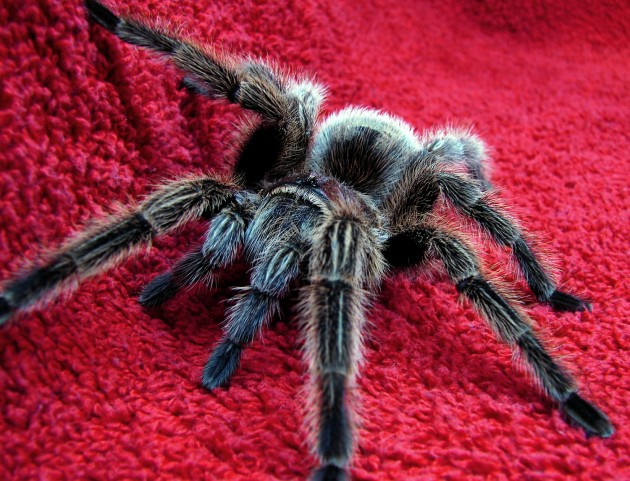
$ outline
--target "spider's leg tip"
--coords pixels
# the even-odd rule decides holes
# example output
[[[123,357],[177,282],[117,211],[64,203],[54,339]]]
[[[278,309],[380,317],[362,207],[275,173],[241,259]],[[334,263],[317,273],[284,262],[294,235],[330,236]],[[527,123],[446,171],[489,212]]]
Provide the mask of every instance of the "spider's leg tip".
[[[592,303],[588,301],[564,292],[557,290],[549,297],[548,303],[555,311],[566,312],[571,312],[592,311]]]
[[[95,0],[85,0],[85,6],[89,14],[90,18],[109,31],[114,32],[119,24],[121,19],[103,5]]]
[[[321,467],[314,471],[310,481],[347,481],[348,479],[346,472],[344,469],[335,465],[330,464],[325,466]]]
[[[11,316],[14,310],[8,301],[4,296],[0,295],[0,325],[4,324]]]
[[[152,279],[144,288],[138,299],[139,303],[144,307],[150,308],[159,306],[173,297],[177,293],[178,287],[171,272],[166,272]]]
[[[229,340],[224,340],[218,345],[212,353],[204,369],[202,380],[202,386],[210,391],[225,384],[231,377],[239,365],[242,352],[242,346],[236,344]]]
[[[209,91],[205,90],[199,85],[194,82],[191,78],[185,77],[180,81],[178,88],[181,90],[184,90],[192,94],[204,96],[209,96]]]
[[[584,429],[588,436],[595,436],[607,438],[613,435],[615,431],[614,427],[606,415],[592,404],[586,401],[574,392],[562,404],[562,410],[572,421]]]

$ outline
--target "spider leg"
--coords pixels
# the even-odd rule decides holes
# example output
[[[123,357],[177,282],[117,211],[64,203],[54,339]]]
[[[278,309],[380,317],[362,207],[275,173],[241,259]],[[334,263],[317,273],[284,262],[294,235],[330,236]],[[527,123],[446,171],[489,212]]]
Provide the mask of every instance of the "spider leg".
[[[244,347],[252,342],[261,330],[279,310],[280,302],[287,294],[293,280],[297,278],[306,249],[306,241],[303,237],[303,232],[309,232],[319,219],[320,209],[308,203],[299,203],[288,195],[272,195],[261,205],[246,234],[246,254],[254,263],[249,287],[243,288],[229,314],[223,330],[223,337],[212,353],[205,367],[202,382],[207,389],[211,390],[226,383],[238,366]]]
[[[607,416],[596,407],[579,396],[573,379],[553,358],[544,348],[527,321],[525,316],[506,300],[480,272],[480,266],[473,251],[454,235],[432,227],[420,227],[391,238],[385,250],[386,259],[393,265],[402,266],[414,264],[422,261],[429,257],[435,257],[442,261],[447,273],[459,292],[469,299],[478,312],[485,318],[499,338],[514,348],[518,348],[531,368],[535,377],[548,395],[558,402],[562,411],[575,423],[582,427],[587,434],[608,437],[613,434],[614,429]],[[404,250],[417,252],[412,256],[402,256],[398,253]]]
[[[104,223],[86,231],[53,254],[48,262],[41,266],[32,269],[5,284],[0,294],[0,323],[5,321],[15,312],[24,310],[41,300],[52,297],[64,288],[71,288],[70,281],[76,279],[81,280],[114,266],[143,246],[149,244],[153,237],[169,232],[187,222],[203,216],[212,216],[233,198],[236,186],[205,176],[174,181],[157,190],[136,208],[113,217]]]
[[[182,39],[160,27],[147,25],[129,18],[119,17],[96,0],[86,0],[85,5],[92,19],[127,43],[150,49],[171,59],[174,64],[188,74],[183,83],[189,88],[194,85],[199,92],[240,104],[247,109],[256,111],[271,120],[280,120],[287,109],[287,100],[279,80],[271,69],[263,64],[251,62],[240,67],[235,66],[235,62],[207,48],[202,48]]]
[[[196,93],[238,104],[243,108],[260,114],[264,125],[248,140],[268,151],[276,151],[276,155],[264,156],[272,165],[260,165],[260,149],[254,163],[245,155],[236,166],[236,174],[243,173],[248,181],[253,182],[260,179],[247,178],[255,174],[261,177],[266,173],[281,176],[297,169],[304,161],[310,139],[324,94],[324,88],[305,80],[298,81],[284,77],[272,67],[260,60],[231,58],[209,47],[201,47],[161,27],[148,25],[129,18],[119,17],[95,0],[86,0],[85,4],[91,18],[125,42],[152,50],[170,59],[174,65],[186,73],[182,85]]]
[[[442,163],[446,165],[463,165],[468,175],[477,181],[479,186],[484,190],[491,189],[492,185],[488,176],[488,171],[486,149],[484,142],[467,129],[443,128],[423,136],[422,141],[422,157],[418,162]]]
[[[314,390],[318,395],[316,402],[317,434],[316,448],[321,465],[313,474],[312,481],[340,481],[348,479],[346,471],[353,447],[352,416],[347,397],[359,361],[361,340],[367,294],[364,288],[377,281],[380,277],[383,263],[369,224],[362,216],[351,210],[339,211],[323,222],[321,227],[314,236],[310,264],[310,281],[303,303],[307,325],[307,351]]]
[[[244,240],[245,232],[252,215],[251,206],[235,204],[226,207],[212,219],[202,246],[193,250],[180,259],[171,270],[157,276],[144,288],[139,298],[140,304],[146,307],[156,307],[171,299],[179,290],[199,282],[211,283],[213,274],[216,270],[227,266],[234,261]]]
[[[487,193],[480,188],[477,182],[456,174],[443,172],[438,175],[438,183],[443,194],[458,212],[470,218],[474,221],[500,244],[510,248],[514,257],[519,265],[527,283],[539,302],[546,303],[558,311],[582,311],[591,309],[591,304],[587,301],[559,290],[551,277],[542,266],[518,226],[503,213],[500,208],[492,205]]]
[[[300,262],[305,250],[303,246],[288,241],[274,243],[272,248],[258,261],[252,273],[250,286],[242,289],[242,293],[237,296],[235,305],[231,308],[223,331],[223,337],[212,353],[205,367],[201,384],[210,391],[226,383],[238,366],[244,347],[252,342],[261,330],[279,310],[280,301],[288,293],[291,282],[298,276]]]

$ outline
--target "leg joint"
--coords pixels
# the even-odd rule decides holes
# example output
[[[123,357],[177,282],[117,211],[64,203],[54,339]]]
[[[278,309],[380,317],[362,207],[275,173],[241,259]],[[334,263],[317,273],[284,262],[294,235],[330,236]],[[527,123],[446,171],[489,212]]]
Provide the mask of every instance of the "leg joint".
[[[152,224],[141,211],[136,211],[133,215],[133,219],[137,222],[141,230],[153,233],[155,233],[156,230]]]
[[[402,232],[391,237],[386,241],[383,252],[386,261],[393,267],[405,267],[421,263],[426,259],[427,250],[431,239],[435,234],[435,231],[426,228]]]
[[[483,278],[478,274],[464,278],[456,283],[456,288],[459,293],[463,293],[467,291],[476,287],[479,287],[481,283],[485,282]]]
[[[448,173],[440,173],[438,176],[438,184],[442,192],[451,203],[459,209],[467,210],[478,204],[483,199],[483,193],[476,182],[466,179],[459,175]]]
[[[228,101],[235,104],[239,103],[239,99],[238,98],[240,91],[241,87],[240,83],[237,83],[231,87],[228,91],[226,96],[227,96]]]

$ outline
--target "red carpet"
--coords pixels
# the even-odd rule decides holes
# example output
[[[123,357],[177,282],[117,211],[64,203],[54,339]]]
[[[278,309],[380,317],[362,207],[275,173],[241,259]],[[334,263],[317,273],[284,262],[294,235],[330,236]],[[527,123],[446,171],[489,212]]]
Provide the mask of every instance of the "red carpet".
[[[517,0],[510,7],[497,0],[401,1],[278,0],[243,2],[223,0],[133,1],[133,11],[186,24],[189,35],[241,52],[270,56],[293,69],[310,72],[329,87],[329,111],[354,103],[383,109],[409,120],[418,130],[450,122],[473,126],[493,149],[494,180],[506,200],[556,261],[562,286],[594,300],[593,313],[556,314],[523,298],[541,331],[578,378],[583,393],[608,413],[618,431],[611,439],[588,438],[564,422],[552,403],[540,394],[472,309],[457,302],[456,289],[438,277],[396,275],[387,280],[371,312],[372,325],[359,387],[362,399],[360,439],[352,471],[354,480],[630,480],[628,392],[630,388],[629,268],[630,10],[627,1]],[[134,301],[143,285],[166,268],[204,232],[202,224],[155,242],[156,250],[86,283],[66,300],[25,316],[0,332],[0,480],[167,480],[304,480],[315,463],[304,440],[303,406],[305,376],[297,329],[289,312],[248,350],[229,388],[209,393],[198,387],[203,365],[219,334],[232,286],[247,282],[245,267],[230,270],[213,293],[187,292],[161,311],[146,312]],[[224,155],[238,109],[178,91],[179,75],[87,21],[79,1],[9,0],[0,5],[0,277],[5,279],[110,206],[140,197],[165,178],[191,171],[230,169]],[[489,262],[506,263],[504,254],[491,254]],[[107,4],[119,13],[126,8],[113,1]]]

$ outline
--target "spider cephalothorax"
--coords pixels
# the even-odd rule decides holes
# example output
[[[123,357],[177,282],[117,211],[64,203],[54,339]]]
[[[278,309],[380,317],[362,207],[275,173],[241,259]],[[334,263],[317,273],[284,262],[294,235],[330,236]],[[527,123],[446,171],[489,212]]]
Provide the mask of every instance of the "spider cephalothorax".
[[[306,357],[310,368],[316,452],[321,464],[312,477],[317,480],[346,480],[353,444],[352,415],[348,400],[360,354],[366,302],[388,270],[418,266],[439,260],[459,292],[472,303],[499,337],[520,353],[540,385],[570,419],[589,434],[606,437],[614,433],[609,419],[593,405],[581,398],[571,377],[542,346],[524,313],[486,278],[477,256],[463,235],[449,227],[438,204],[444,204],[479,227],[498,244],[508,248],[537,300],[563,312],[589,309],[589,303],[559,290],[539,261],[517,224],[493,200],[493,189],[486,175],[484,144],[469,131],[447,128],[419,136],[405,122],[378,111],[350,107],[321,120],[319,114],[325,89],[310,81],[291,78],[259,60],[231,58],[183,39],[165,29],[117,16],[95,0],[85,1],[91,18],[126,42],[153,50],[172,61],[185,74],[184,85],[195,93],[234,103],[258,115],[242,129],[232,176],[193,176],[168,183],[138,205],[84,232],[52,255],[48,262],[7,282],[0,294],[0,323],[71,286],[71,280],[83,279],[116,264],[155,238],[197,218],[210,220],[204,243],[178,261],[172,270],[153,279],[139,297],[144,307],[162,304],[183,288],[196,283],[210,283],[215,272],[233,262],[241,252],[252,267],[250,285],[240,290],[225,322],[222,338],[205,367],[201,384],[209,390],[225,384],[238,366],[242,352],[274,314],[294,283],[302,283],[300,316],[305,332]]]

